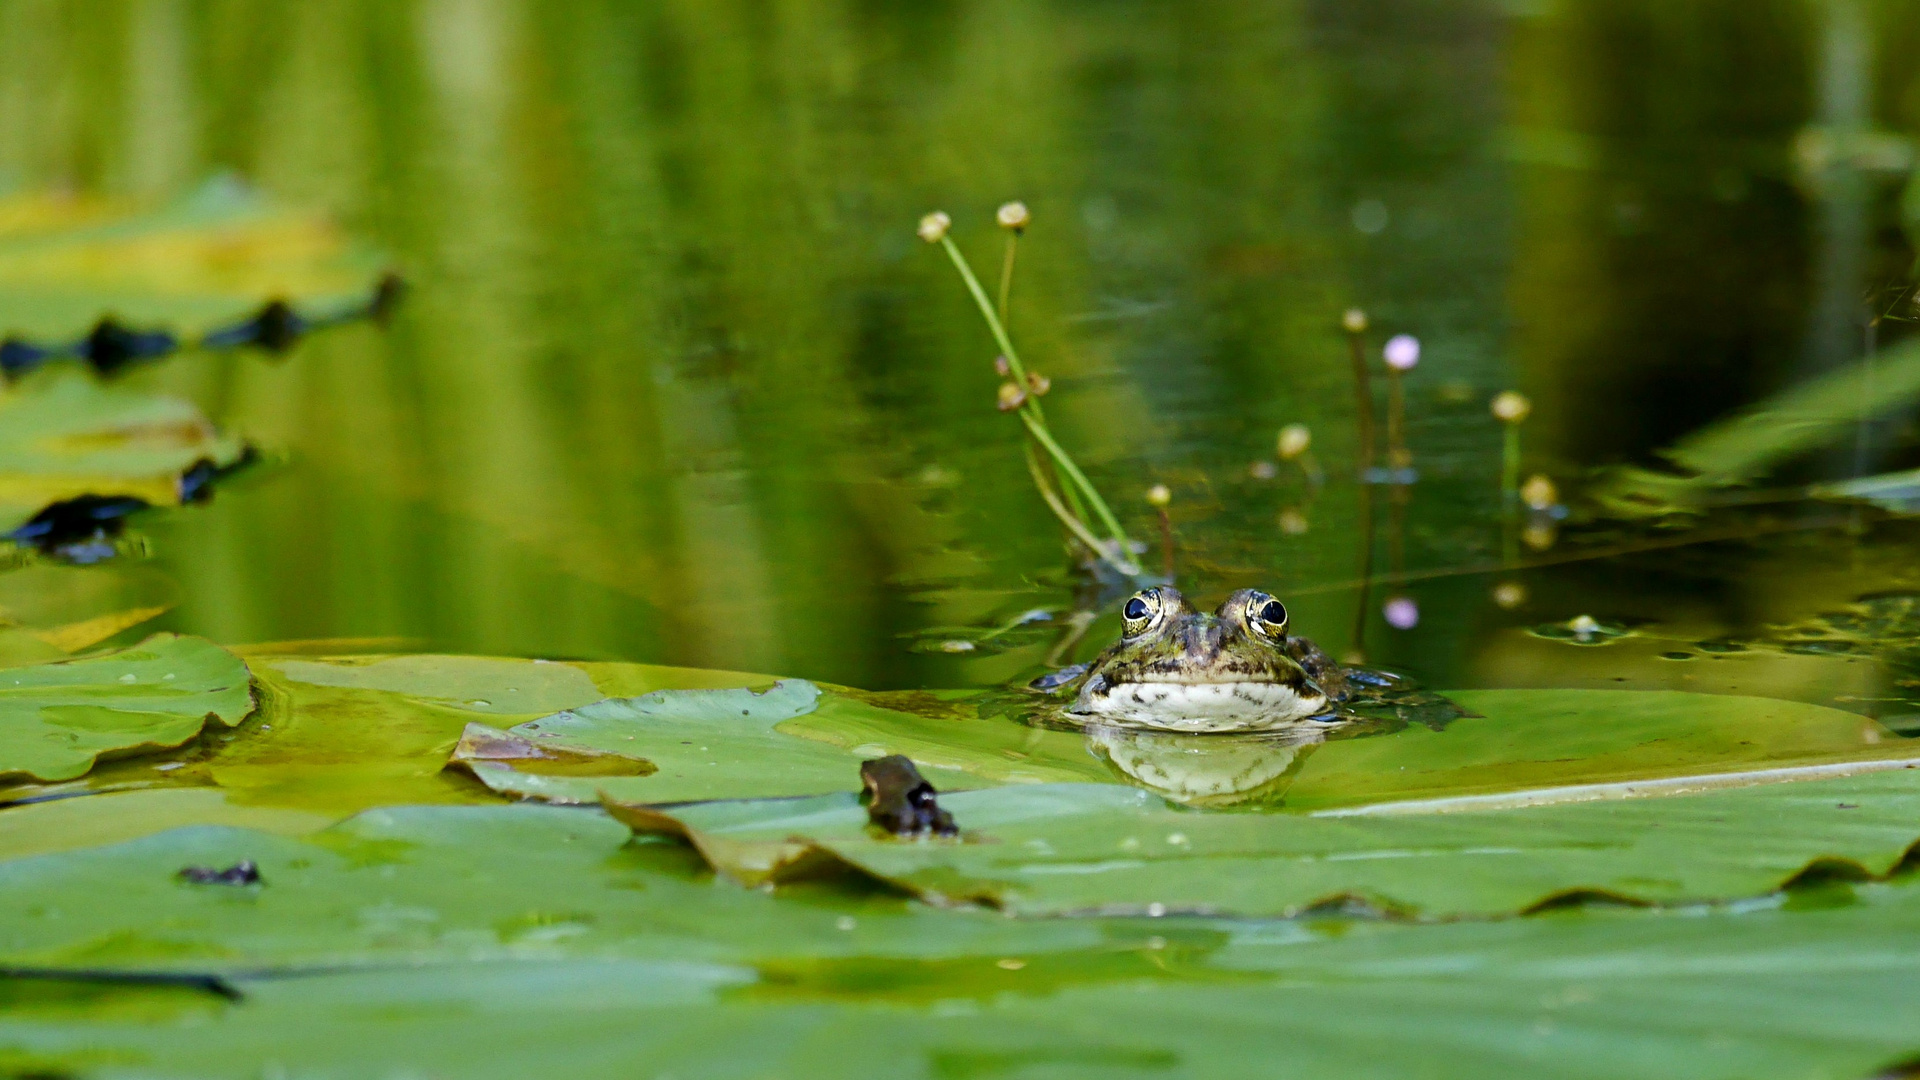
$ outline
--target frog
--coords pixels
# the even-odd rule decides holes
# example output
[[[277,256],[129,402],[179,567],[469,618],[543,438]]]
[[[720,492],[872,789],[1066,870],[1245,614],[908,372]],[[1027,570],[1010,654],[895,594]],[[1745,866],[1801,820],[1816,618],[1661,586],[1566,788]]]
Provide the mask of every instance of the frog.
[[[1234,591],[1211,615],[1198,610],[1172,585],[1156,585],[1134,593],[1121,605],[1122,637],[1089,664],[1067,668],[1034,681],[1030,688],[1072,700],[1063,712],[1067,722],[1177,733],[1279,732],[1311,724],[1336,725],[1346,719],[1338,708],[1349,696],[1359,670],[1340,666],[1305,637],[1289,633],[1289,613],[1284,603],[1266,592],[1251,588]]]

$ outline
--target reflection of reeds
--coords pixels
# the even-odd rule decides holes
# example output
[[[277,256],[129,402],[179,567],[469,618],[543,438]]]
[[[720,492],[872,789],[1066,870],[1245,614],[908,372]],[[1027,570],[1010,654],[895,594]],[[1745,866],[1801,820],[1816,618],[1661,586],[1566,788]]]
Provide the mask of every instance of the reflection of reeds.
[[[1057,442],[1048,427],[1038,398],[1048,384],[1044,376],[1029,372],[1021,360],[998,313],[964,255],[948,234],[948,216],[935,212],[921,221],[920,236],[931,243],[940,243],[959,272],[1001,352],[1012,381],[1001,389],[1002,408],[1017,412],[1033,441],[1045,451],[1067,498],[1055,492],[1038,455],[1028,446],[1029,470],[1044,501],[1070,532],[1091,550],[1092,554],[1128,577],[1138,577],[1142,571],[1132,558],[1133,546],[1112,511],[1076,463]],[[1003,271],[1002,304],[1013,267],[1011,246]],[[1098,539],[1086,517],[1096,517],[1109,538]],[[1082,501],[1093,513],[1075,512]],[[1022,206],[1018,225],[1023,229],[1026,218]]]

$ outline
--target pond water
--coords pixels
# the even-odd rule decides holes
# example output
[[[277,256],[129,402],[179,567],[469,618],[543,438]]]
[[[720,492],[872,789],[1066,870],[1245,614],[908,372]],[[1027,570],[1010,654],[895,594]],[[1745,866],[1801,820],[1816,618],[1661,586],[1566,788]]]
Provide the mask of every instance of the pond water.
[[[1658,523],[1585,518],[1580,497],[1591,468],[1640,462],[1705,422],[1902,339],[1913,255],[1900,202],[1920,111],[1920,15],[1908,4],[1522,2],[715,5],[431,0],[358,9],[151,2],[0,5],[0,176],[7,185],[159,199],[227,171],[289,205],[320,208],[387,253],[411,287],[391,324],[343,327],[305,340],[286,357],[186,354],[124,378],[190,397],[269,458],[202,505],[139,520],[155,569],[176,581],[177,606],[155,624],[231,643],[354,638],[341,651],[438,651],[642,661],[786,674],[875,689],[995,686],[1112,639],[1120,593],[1095,589],[1027,478],[1017,421],[995,409],[994,346],[946,259],[913,235],[921,214],[943,208],[976,266],[1000,265],[997,204],[1028,203],[1009,320],[1029,364],[1050,377],[1049,417],[1158,567],[1160,524],[1144,493],[1166,484],[1177,584],[1208,604],[1241,586],[1274,591],[1323,647],[1445,687],[1669,688],[1805,699],[1906,723],[1916,633],[1897,594],[1920,590],[1915,524],[1872,509],[1792,498]],[[1411,333],[1423,347],[1403,389],[1411,484],[1360,486],[1345,309],[1369,313],[1365,344],[1385,425],[1385,339]],[[1773,475],[1776,485],[1914,465],[1920,442],[1906,413],[1801,457]],[[1503,430],[1487,403],[1505,389],[1530,396],[1521,471],[1554,479],[1567,520],[1508,513],[1501,491]],[[1306,423],[1325,487],[1274,455],[1278,430]],[[1100,615],[1078,648],[1060,648],[1076,605]]]

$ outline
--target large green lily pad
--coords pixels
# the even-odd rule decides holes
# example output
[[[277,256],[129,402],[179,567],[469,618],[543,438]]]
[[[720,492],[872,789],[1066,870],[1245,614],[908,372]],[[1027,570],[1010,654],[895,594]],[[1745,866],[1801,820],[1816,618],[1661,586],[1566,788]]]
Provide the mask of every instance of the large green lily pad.
[[[1086,735],[1034,726],[978,708],[979,695],[878,695],[901,709],[794,680],[763,697],[744,691],[663,691],[630,700],[606,701],[501,731],[478,725],[452,757],[497,792],[558,802],[593,803],[601,790],[620,802],[661,802],[822,794],[853,789],[860,760],[905,753],[944,791],[1011,783],[1118,781],[1148,786],[1177,801],[1204,806],[1276,806],[1310,809],[1730,773],[1920,755],[1865,716],[1820,706],[1768,699],[1658,691],[1514,690],[1460,692],[1453,697],[1474,712],[1437,732],[1418,724],[1387,734],[1315,744],[1270,737],[1198,736],[1093,731]]]
[[[244,450],[239,440],[220,434],[195,405],[180,399],[148,394],[120,385],[101,383],[68,364],[33,374],[0,398],[0,532],[13,530],[50,504],[86,495],[135,497],[155,506],[176,506],[181,502],[180,475],[203,460],[220,467],[234,463]]]
[[[0,800],[39,799],[111,791],[218,786],[232,805],[313,813],[332,821],[378,805],[498,802],[498,798],[465,775],[443,768],[463,729],[475,721],[508,725],[616,694],[773,682],[754,674],[623,663],[564,663],[502,658],[433,655],[337,655],[337,642],[259,644],[235,650],[250,664],[261,695],[258,719],[240,732],[215,732],[174,752],[103,762],[85,777],[57,784],[18,784],[0,788]],[[124,835],[143,835],[182,822],[171,818],[144,828],[136,818]],[[0,834],[0,859],[9,853]]]
[[[101,756],[175,747],[195,738],[208,723],[227,728],[239,723],[254,707],[247,669],[236,656],[201,638],[159,633],[130,648],[88,658],[0,669],[0,778],[25,776],[45,781],[67,780],[85,774]]]
[[[1920,897],[1911,883],[1824,887],[1767,906],[1660,912],[1575,910],[1522,920],[1413,926],[1339,919],[1279,922],[1163,918],[1010,920],[987,912],[933,910],[845,892],[815,892],[799,903],[757,891],[717,890],[673,864],[671,847],[624,845],[624,831],[594,813],[529,806],[376,810],[301,841],[245,828],[187,828],[129,843],[0,864],[0,959],[41,976],[0,982],[0,1065],[20,1074],[244,1078],[292,1068],[325,1075],[581,1076],[724,1076],[981,1077],[1026,1075],[1171,1076],[1533,1076],[1587,1080],[1683,1076],[1752,1080],[1875,1075],[1920,1048],[1910,1023],[1912,973],[1920,962]],[[261,886],[189,886],[173,876],[184,865],[225,866],[245,857],[260,862]],[[135,984],[116,978],[157,972],[218,977],[237,1002],[195,983]]]
[[[503,734],[479,728],[455,751],[454,760],[496,791],[562,803],[597,803],[601,791],[636,802],[674,802],[704,799],[809,795],[855,787],[861,760],[901,752],[914,758],[942,790],[992,784],[1102,778],[1106,775],[1075,734],[1029,727],[1001,717],[983,718],[929,695],[920,714],[887,708],[801,680],[784,680],[761,693],[746,689],[660,691],[633,698],[608,700],[513,727]]]
[[[640,830],[685,834],[717,869],[751,885],[807,877],[834,866],[853,867],[935,902],[978,901],[1021,914],[1200,912],[1282,916],[1349,899],[1425,917],[1488,916],[1526,910],[1569,896],[1595,893],[1634,903],[1681,903],[1757,895],[1775,889],[1818,862],[1840,865],[1863,877],[1887,874],[1920,837],[1920,768],[1836,779],[1775,784],[1668,797],[1427,815],[1323,816],[1196,813],[1144,792],[1103,785],[1064,784],[1005,787],[940,797],[964,831],[960,840],[905,841],[876,833],[852,794],[797,800],[718,802],[666,808],[610,804],[614,814]]]
[[[1668,778],[1703,777],[1849,761],[1920,758],[1920,746],[1897,737],[1866,716],[1817,705],[1757,697],[1680,692],[1561,689],[1456,691],[1447,695],[1475,714],[1451,721],[1442,732],[1416,724],[1387,736],[1335,741],[1312,749],[1284,796],[1287,808],[1309,810],[1402,800],[1431,799]]]
[[[377,254],[355,243],[326,218],[277,207],[238,180],[225,177],[212,180],[180,199],[158,208],[64,194],[22,193],[0,201],[0,337],[19,335],[38,342],[64,342],[86,335],[101,318],[111,316],[133,326],[162,328],[186,338],[248,316],[270,299],[297,303],[312,318],[366,300],[385,264]]]

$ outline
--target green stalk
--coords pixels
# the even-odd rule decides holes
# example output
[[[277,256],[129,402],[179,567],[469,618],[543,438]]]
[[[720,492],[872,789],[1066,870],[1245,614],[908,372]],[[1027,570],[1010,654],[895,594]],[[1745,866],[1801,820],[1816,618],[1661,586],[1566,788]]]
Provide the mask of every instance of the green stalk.
[[[1043,499],[1067,529],[1081,541],[1098,558],[1106,562],[1124,576],[1137,577],[1142,569],[1124,557],[1117,558],[1107,550],[1107,544],[1097,539],[1081,520],[1068,511],[1045,478],[1030,444],[1025,449],[1030,472]]]
[[[1507,423],[1506,427],[1503,451],[1503,468],[1501,484],[1505,503],[1510,508],[1517,504],[1521,459],[1519,425],[1515,423]]]
[[[1057,463],[1084,492],[1097,515],[1115,543],[1121,546],[1123,551],[1130,551],[1130,542],[1113,513],[1075,463],[1053,439],[1043,422],[1023,412],[1021,418],[1035,438],[1055,459]]]
[[[1047,431],[1043,414],[1037,401],[1030,395],[1021,409],[1021,417],[1030,431],[1082,494],[1123,552],[1131,551],[1131,544],[1110,508],[1078,467]],[[963,255],[949,236],[941,236],[940,242],[961,275],[1008,364],[1011,373],[1022,387],[1029,386],[1026,370],[995,310],[994,305]]]

